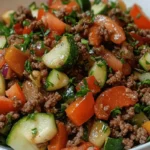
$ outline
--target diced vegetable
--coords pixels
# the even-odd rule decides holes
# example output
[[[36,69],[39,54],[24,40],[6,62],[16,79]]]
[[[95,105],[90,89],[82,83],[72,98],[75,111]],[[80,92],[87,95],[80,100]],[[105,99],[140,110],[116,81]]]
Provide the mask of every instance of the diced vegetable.
[[[31,33],[31,29],[29,27],[25,26],[23,30],[23,34],[30,34]]]
[[[63,2],[62,0],[55,0],[55,2],[54,0],[50,6],[51,9],[54,10],[59,10],[63,8],[67,13],[70,13],[74,10],[79,10],[79,6],[77,2],[75,0],[67,1],[68,3]]]
[[[61,35],[65,32],[67,25],[52,14],[48,12],[47,12],[44,19],[45,24],[49,26],[48,27],[50,30],[57,31],[58,34]]]
[[[130,14],[133,19],[135,23],[138,27],[138,28],[145,29],[150,29],[150,21],[148,17],[146,16],[142,10],[139,5],[135,4],[134,4],[130,11]]]
[[[6,92],[6,94],[9,99],[13,99],[15,96],[16,99],[21,101],[23,105],[26,101],[25,102],[25,97],[20,86],[19,86],[17,82],[11,86]]]
[[[2,18],[7,25],[10,25],[10,20],[11,22],[10,15],[12,14],[16,11],[13,10],[10,10],[8,11],[3,14],[2,13]]]
[[[146,52],[148,53],[146,53],[140,58],[139,63],[142,67],[144,70],[149,71],[150,69],[150,53]]]
[[[6,37],[4,36],[0,36],[0,49],[3,49],[5,47],[7,40],[6,42]]]
[[[90,76],[85,78],[86,81],[85,82],[87,82],[87,85],[90,91],[94,94],[98,93],[99,91],[100,93],[100,86],[99,86],[97,81],[96,80],[94,76]],[[83,85],[85,86],[84,83],[85,85],[84,81],[84,80],[80,82],[76,87],[77,91],[79,91]]]
[[[68,117],[75,125],[79,126],[81,125],[91,118],[94,114],[94,102],[95,104],[93,96],[91,92],[88,92],[86,96],[77,98],[76,101],[75,101],[68,106],[66,110],[66,113]]]
[[[60,69],[63,68],[68,68],[72,66],[76,61],[78,57],[78,50],[77,46],[74,41],[72,36],[63,36],[59,43],[48,53],[43,56],[42,59],[45,65],[50,68],[54,69],[57,68],[57,69],[60,68]]]
[[[100,54],[102,57],[107,63],[109,67],[110,67],[115,71],[119,71],[120,70],[121,71],[123,67],[123,65],[120,60],[115,57],[111,52],[105,49],[102,49],[100,52]]]
[[[142,124],[148,121],[149,121],[149,120],[143,112],[138,113],[140,114],[134,114],[136,115],[132,118],[132,122],[136,125],[140,127],[141,125],[142,127]]]
[[[96,79],[100,86],[103,87],[106,81],[107,77],[107,69],[106,65],[104,61],[100,60],[100,61],[95,62],[92,68],[90,69],[89,74],[89,75],[93,75]]]
[[[108,137],[107,141],[106,141],[104,146],[104,150],[114,150],[112,149],[117,150],[124,150],[124,147],[122,143],[122,139],[120,138],[116,139]]]
[[[76,0],[82,10],[85,11],[90,10],[91,6],[90,1],[88,0]]]
[[[114,21],[108,17],[107,17],[103,15],[97,15],[95,18],[94,23],[99,26],[103,26],[101,25],[105,26],[105,27],[108,31],[110,35],[110,40],[116,44],[120,44],[126,40],[125,34],[122,28],[123,27],[121,27]]]
[[[10,112],[15,110],[14,105],[14,104],[13,100],[11,100],[7,98],[4,96],[0,96],[0,114],[6,114]]]
[[[89,141],[93,144],[99,147],[103,147],[101,146],[103,145],[105,141],[108,137],[110,134],[110,130],[109,126],[105,123],[101,121],[95,121],[92,126],[91,130],[89,134]]]
[[[11,46],[6,50],[5,59],[6,63],[8,64],[11,69],[19,75],[22,76],[24,70],[24,66],[25,62],[27,59],[28,58],[26,54],[22,52],[13,46]]]
[[[43,8],[42,8],[38,10],[38,13],[37,20],[41,20],[42,18],[45,14],[45,12]]]
[[[37,7],[35,2],[33,2],[29,7],[31,11],[33,17],[37,18],[38,16],[38,11],[39,9]]]
[[[13,26],[15,33],[20,35],[23,34],[23,28],[20,23],[18,23]]]
[[[57,90],[64,87],[68,85],[69,81],[69,79],[67,75],[61,72],[54,69],[49,73],[49,74],[46,81],[46,90],[48,91],[52,91]]]
[[[98,4],[91,5],[93,6],[91,8],[94,14],[94,15],[101,14],[105,13],[105,12],[107,9],[107,4],[106,4],[102,2],[101,2]]]
[[[5,94],[5,80],[2,74],[0,72],[0,96],[4,96]]]
[[[146,122],[141,126],[148,132],[149,136],[150,134],[150,121],[148,121]]]
[[[68,134],[66,129],[66,125],[65,127],[64,123],[60,122],[58,124],[58,132],[55,136],[50,142],[49,147],[48,145],[48,150],[61,150],[61,149],[66,147],[67,140],[68,138]]]
[[[112,110],[118,107],[120,108],[134,105],[137,101],[137,98],[131,90],[123,86],[118,86],[111,88],[107,90],[100,94],[96,101],[94,108],[96,116],[97,116],[97,118],[105,120],[108,120],[108,118]]]
[[[90,45],[99,46],[102,40],[102,38],[97,31],[98,27],[99,26],[95,25],[91,27],[89,31],[88,40],[89,38],[89,43]]]
[[[39,150],[39,148],[35,145],[37,144],[46,142],[50,140],[57,134],[57,130],[54,117],[53,114],[35,113],[37,114],[33,114],[26,116],[21,119],[14,125],[9,134],[6,141],[9,146],[16,150],[27,150],[25,149],[32,150]],[[32,115],[32,118],[31,116]]]

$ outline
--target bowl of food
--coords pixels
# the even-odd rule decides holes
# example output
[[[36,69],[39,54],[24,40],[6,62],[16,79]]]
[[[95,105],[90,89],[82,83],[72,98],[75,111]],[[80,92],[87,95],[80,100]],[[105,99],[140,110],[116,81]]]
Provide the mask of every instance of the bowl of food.
[[[45,1],[39,0],[35,3],[30,0],[17,0],[13,2],[2,2],[0,28],[0,149],[5,150],[88,150],[126,150],[130,149],[135,150],[146,150],[150,149],[150,84],[150,13],[148,7],[148,0],[138,1],[124,1],[120,0],[116,1],[98,0],[51,0]]]

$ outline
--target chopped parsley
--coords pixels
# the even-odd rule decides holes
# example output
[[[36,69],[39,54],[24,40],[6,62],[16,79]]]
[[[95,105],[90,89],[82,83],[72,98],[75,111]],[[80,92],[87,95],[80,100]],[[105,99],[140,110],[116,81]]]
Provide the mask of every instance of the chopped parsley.
[[[65,22],[70,22],[74,25],[78,24],[77,23],[77,13],[74,11],[72,11],[70,15],[69,13],[69,15],[64,17]]]
[[[60,35],[55,35],[55,40],[58,41],[62,38],[61,37]]]
[[[49,9],[48,5],[47,5],[43,3],[41,3],[41,8],[43,8],[46,12],[50,10]]]
[[[88,133],[88,126],[87,125],[83,125],[83,134],[82,138],[84,141],[88,141],[88,136],[89,138]]]
[[[70,3],[70,0],[62,0],[62,4],[64,4],[65,5]]]
[[[134,105],[134,110],[136,113],[140,113],[141,111],[141,105],[138,103]]]
[[[45,86],[46,90],[48,87],[53,87],[55,85],[51,82],[49,81],[46,81]]]
[[[25,63],[25,70],[29,73],[33,72],[32,71],[31,62],[28,60],[26,60]]]
[[[37,128],[33,128],[32,130],[31,128],[31,132],[33,136],[36,136],[38,132]]]
[[[125,61],[122,57],[120,60],[122,64],[125,64]]]
[[[150,79],[149,79],[142,81],[141,84],[146,84],[150,85]]]
[[[85,45],[87,45],[89,43],[88,40],[84,39],[81,39],[81,43]]]
[[[50,33],[50,29],[47,29],[45,33],[44,32],[44,36],[46,36]]]
[[[23,26],[29,26],[30,24],[31,23],[27,20],[24,20],[23,22]]]
[[[82,97],[86,95],[90,90],[89,91],[88,85],[86,79],[84,79],[83,82],[83,84],[80,88],[80,89],[76,94],[77,97]]]
[[[111,111],[111,115],[112,117],[116,117],[116,116],[121,114],[121,108],[118,107],[116,108]]]

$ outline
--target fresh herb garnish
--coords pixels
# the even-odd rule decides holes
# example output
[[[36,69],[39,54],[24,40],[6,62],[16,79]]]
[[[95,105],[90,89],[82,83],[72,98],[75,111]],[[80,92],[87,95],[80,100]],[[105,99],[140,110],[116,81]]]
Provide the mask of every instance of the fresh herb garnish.
[[[31,128],[31,132],[33,136],[36,136],[38,132],[37,128],[33,128],[32,130]]]
[[[49,9],[48,5],[47,5],[43,3],[41,3],[41,8],[43,8],[46,12],[50,10]]]
[[[66,22],[70,22],[74,25],[78,24],[77,23],[77,13],[74,11],[72,11],[70,15],[69,13],[69,15],[64,17],[64,18]]]
[[[150,140],[150,136],[149,136],[146,141],[149,142]]]
[[[12,27],[16,22],[15,18],[14,17],[15,13],[12,13],[8,16],[10,16],[10,26]]]
[[[62,0],[62,4],[64,4],[65,5],[70,3],[70,0]]]
[[[149,79],[142,81],[141,84],[146,84],[150,85],[150,79]]]
[[[58,41],[62,38],[61,37],[60,35],[55,35],[55,40]]]
[[[88,43],[88,40],[84,39],[81,39],[81,43],[85,45],[89,44]]]
[[[31,113],[33,114],[28,114],[27,119],[28,120],[29,119],[34,120],[35,118],[35,113]]]
[[[82,97],[86,95],[90,90],[89,91],[88,85],[86,79],[84,79],[83,82],[83,84],[80,88],[80,89],[76,94],[77,97]]]
[[[138,103],[134,105],[134,109],[135,113],[140,113],[141,111],[141,105]]]
[[[88,133],[88,126],[87,125],[83,125],[83,130],[84,128],[83,133],[82,139],[85,141],[88,141],[88,136],[89,138]]]
[[[101,1],[102,0],[94,0],[94,4],[99,4]]]
[[[121,114],[121,108],[118,107],[116,108],[111,111],[111,115],[112,117],[116,117],[116,116]]]
[[[31,62],[28,60],[26,60],[25,63],[25,70],[29,73],[33,72],[32,71]]]
[[[50,33],[50,29],[47,29],[45,33],[44,32],[44,36],[46,36]]]
[[[9,36],[14,32],[12,28],[7,27],[4,23],[0,22],[0,35],[5,35],[7,38]]]
[[[25,21],[24,19],[23,24],[24,27],[30,25],[30,21],[26,20]]]
[[[67,102],[72,102],[75,98],[75,90],[74,86],[71,86],[68,88],[67,89],[63,94],[62,96],[64,101],[64,102],[69,103]]]
[[[55,85],[51,82],[49,81],[46,81],[45,86],[46,90],[48,87],[53,87]]]
[[[125,64],[125,61],[122,57],[120,60],[122,64]]]
[[[34,2],[30,4],[29,7],[32,11],[33,10],[37,9],[37,6],[35,2]]]

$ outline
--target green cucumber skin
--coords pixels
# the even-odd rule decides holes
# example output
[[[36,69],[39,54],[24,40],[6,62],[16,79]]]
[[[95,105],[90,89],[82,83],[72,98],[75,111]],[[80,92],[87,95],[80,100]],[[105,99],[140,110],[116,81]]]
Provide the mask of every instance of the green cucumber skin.
[[[150,64],[146,64],[148,63],[146,61],[150,62],[150,52],[149,54],[148,52],[146,53],[140,58],[139,63],[141,66],[145,71],[149,71],[150,69]],[[146,59],[148,59],[149,57],[149,60]]]
[[[75,64],[78,59],[78,57],[79,53],[78,48],[72,36],[67,36],[67,39],[70,44],[70,54],[64,65],[62,67],[58,68],[57,69],[61,71],[63,70],[71,67]]]
[[[91,9],[93,10],[95,16],[96,15],[101,14],[105,14],[107,12],[107,8],[108,9],[106,4],[101,2],[99,4],[94,4]],[[94,10],[96,9],[96,7],[95,9],[96,5],[99,5],[99,9],[98,7],[99,11],[98,10],[96,14]]]

